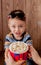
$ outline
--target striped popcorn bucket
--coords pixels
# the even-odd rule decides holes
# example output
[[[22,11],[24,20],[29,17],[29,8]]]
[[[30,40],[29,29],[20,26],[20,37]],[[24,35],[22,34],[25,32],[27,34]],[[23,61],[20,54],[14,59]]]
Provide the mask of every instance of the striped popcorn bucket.
[[[12,50],[10,48],[12,44],[9,46],[9,51],[14,60],[17,61],[21,59],[23,60],[27,60],[28,48],[26,52],[18,53],[12,52]],[[26,65],[26,62],[23,64],[21,65]]]

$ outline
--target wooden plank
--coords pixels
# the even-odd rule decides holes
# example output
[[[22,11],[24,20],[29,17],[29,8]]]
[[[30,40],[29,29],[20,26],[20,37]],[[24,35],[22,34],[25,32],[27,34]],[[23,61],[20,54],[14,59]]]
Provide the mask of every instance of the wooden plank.
[[[3,40],[2,37],[2,16],[1,5],[1,0],[0,1],[0,51],[2,51],[2,45],[3,47],[2,40]]]
[[[20,9],[24,11],[25,13],[25,0],[22,0],[22,3],[21,0],[14,0],[14,6],[13,4],[15,10],[16,9]]]
[[[13,0],[6,0],[6,5],[7,13],[6,11],[7,15],[13,10]]]
[[[32,0],[26,0],[26,10],[27,22],[27,30],[31,36],[32,38],[34,47],[37,48],[37,43],[38,45],[37,40],[37,26],[36,17],[35,19],[36,12],[34,12],[34,9],[33,11],[35,4],[33,1],[34,0],[30,1]],[[34,4],[34,5],[33,6],[33,4]],[[37,9],[36,10],[37,12]],[[35,38],[35,36],[36,36],[36,37]]]
[[[40,50],[41,52],[41,0],[38,0],[37,3],[37,14],[38,12],[37,16],[38,22],[37,20],[38,30],[38,50]]]
[[[34,43],[34,45],[38,50],[41,49],[41,26],[40,28],[41,24],[41,1],[39,0],[34,0],[33,3],[33,14],[32,12],[33,16],[33,23],[34,21],[33,25],[35,30],[33,30],[33,40],[35,40]],[[40,25],[39,23],[40,21]],[[34,23],[35,23],[35,24],[34,25]],[[36,36],[36,37],[35,38],[35,36]]]
[[[31,2],[33,1],[30,0],[26,0],[25,5],[26,16],[27,28],[27,32],[29,29],[28,30],[29,25],[29,20],[31,19],[30,14],[32,6]]]
[[[3,39],[4,39],[6,35],[9,31],[7,22],[7,18],[10,11],[11,12],[12,9],[13,11],[13,0],[12,1],[10,0],[2,0],[2,5],[3,17]],[[11,3],[12,3],[12,4],[11,5]]]
[[[39,21],[37,22],[38,26],[38,50],[41,50],[41,21]]]
[[[41,50],[41,0],[32,0],[32,2],[30,0],[26,0],[26,2],[27,4],[26,5],[27,24],[28,26],[27,27],[29,28],[27,29],[28,31],[30,33],[33,40],[33,45],[34,45],[34,47],[39,50],[40,49]],[[40,23],[39,23],[40,20]],[[29,2],[27,3],[27,2]],[[28,3],[30,3],[28,4]]]
[[[2,19],[1,12],[2,14],[1,9],[1,0],[0,1],[0,37],[2,40]]]

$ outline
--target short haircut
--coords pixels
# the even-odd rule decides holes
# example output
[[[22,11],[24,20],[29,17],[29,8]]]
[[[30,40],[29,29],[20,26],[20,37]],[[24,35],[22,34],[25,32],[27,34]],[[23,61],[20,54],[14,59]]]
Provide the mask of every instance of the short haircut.
[[[23,21],[26,21],[25,13],[21,10],[13,10],[15,11],[11,11],[8,15],[9,18],[16,18]]]

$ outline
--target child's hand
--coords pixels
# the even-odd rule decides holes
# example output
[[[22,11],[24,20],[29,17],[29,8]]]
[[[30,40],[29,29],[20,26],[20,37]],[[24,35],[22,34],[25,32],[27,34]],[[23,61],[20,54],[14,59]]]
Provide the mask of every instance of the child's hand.
[[[11,56],[8,50],[8,48],[6,53],[5,51],[5,61],[7,65],[20,65],[25,62],[23,61],[25,60],[20,60],[16,62],[15,60],[14,62],[14,60]]]

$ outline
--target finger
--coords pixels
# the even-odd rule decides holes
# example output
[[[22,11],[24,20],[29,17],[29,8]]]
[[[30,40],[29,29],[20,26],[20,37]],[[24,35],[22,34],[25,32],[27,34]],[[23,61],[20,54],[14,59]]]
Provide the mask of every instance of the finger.
[[[10,49],[6,49],[5,54],[5,58],[8,58],[8,50]]]
[[[30,46],[30,51],[34,51],[35,50],[33,46]]]
[[[19,60],[17,63],[17,65],[20,65],[24,63],[26,61],[24,60]]]
[[[27,44],[28,50],[29,52],[30,50],[30,46],[33,46],[31,44]]]
[[[8,49],[9,51],[8,47],[5,51],[6,56],[8,53]]]
[[[8,59],[5,58],[5,63],[7,64],[8,63]]]
[[[32,44],[27,44],[28,47],[32,46]]]
[[[15,62],[10,53],[9,51],[8,55],[9,59],[11,62]]]
[[[32,56],[29,52],[28,54],[28,58],[31,58]]]

